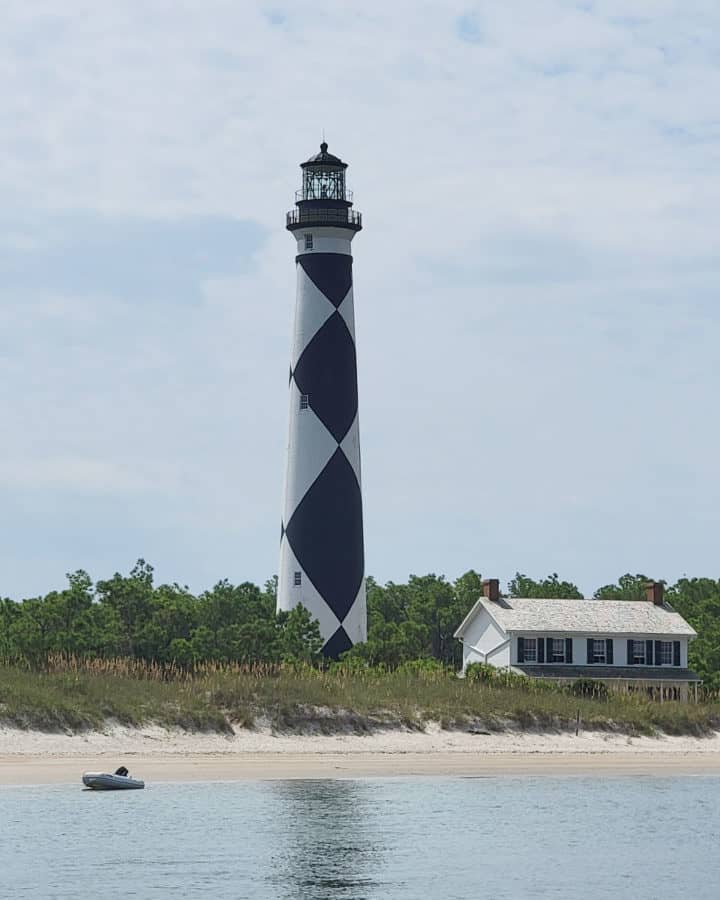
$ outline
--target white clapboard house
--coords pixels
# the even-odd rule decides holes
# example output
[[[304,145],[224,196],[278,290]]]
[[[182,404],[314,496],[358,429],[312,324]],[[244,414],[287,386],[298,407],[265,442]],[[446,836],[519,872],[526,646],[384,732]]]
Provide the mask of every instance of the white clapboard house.
[[[688,645],[697,633],[664,599],[663,585],[655,581],[647,585],[647,601],[611,601],[591,599],[505,598],[500,596],[498,579],[483,582],[483,596],[478,599],[455,633],[463,646],[463,672],[469,664],[478,662],[532,677],[545,678],[564,683],[588,678],[604,682],[611,688],[628,691],[641,689],[659,699],[687,699],[691,688],[696,688],[700,680],[688,667]]]

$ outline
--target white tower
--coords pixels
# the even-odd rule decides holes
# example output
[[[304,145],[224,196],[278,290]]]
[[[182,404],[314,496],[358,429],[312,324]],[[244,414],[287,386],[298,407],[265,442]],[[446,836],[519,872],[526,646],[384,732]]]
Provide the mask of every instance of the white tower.
[[[362,226],[361,215],[352,209],[352,196],[345,186],[346,163],[328,152],[327,143],[321,143],[321,152],[301,165],[304,186],[296,195],[296,208],[287,213],[287,227],[297,240],[297,285],[294,336],[290,370],[290,409],[277,610],[289,610],[301,602],[319,622],[326,656],[335,658],[358,642],[365,641],[367,632],[356,363],[351,242]]]

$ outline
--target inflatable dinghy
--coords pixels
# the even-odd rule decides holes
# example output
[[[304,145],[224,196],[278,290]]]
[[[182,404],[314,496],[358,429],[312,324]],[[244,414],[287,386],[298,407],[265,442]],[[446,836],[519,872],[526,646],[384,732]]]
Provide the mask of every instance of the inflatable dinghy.
[[[144,781],[136,779],[130,777],[125,767],[121,767],[114,774],[104,773],[97,773],[87,772],[82,775],[82,780],[84,785],[89,788],[97,790],[118,790],[141,789],[145,787]]]

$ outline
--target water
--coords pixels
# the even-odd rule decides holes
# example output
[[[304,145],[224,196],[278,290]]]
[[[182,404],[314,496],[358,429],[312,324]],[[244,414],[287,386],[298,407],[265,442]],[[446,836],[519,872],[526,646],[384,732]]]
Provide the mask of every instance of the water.
[[[655,900],[660,897],[719,900],[720,778],[555,779],[545,778],[401,779],[158,784],[136,793],[93,793],[69,786],[0,789],[0,898],[94,898],[169,898],[347,900],[440,900],[558,898]]]

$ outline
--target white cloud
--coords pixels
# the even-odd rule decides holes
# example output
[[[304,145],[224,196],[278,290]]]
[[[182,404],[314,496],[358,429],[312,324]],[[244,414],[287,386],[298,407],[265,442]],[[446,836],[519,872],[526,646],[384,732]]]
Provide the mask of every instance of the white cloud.
[[[0,459],[0,488],[8,505],[19,504],[29,484],[41,485],[49,505],[73,504],[77,491],[132,493],[133,517],[122,519],[109,499],[92,513],[125,546],[136,542],[166,577],[200,585],[217,574],[259,580],[275,570],[293,289],[293,247],[281,227],[298,181],[297,163],[313,152],[324,127],[333,150],[346,157],[366,229],[356,240],[356,280],[368,566],[383,579],[429,568],[456,574],[471,565],[508,578],[517,566],[538,573],[555,569],[590,588],[627,568],[673,578],[683,571],[710,572],[719,509],[713,449],[720,435],[712,414],[720,384],[715,359],[720,327],[716,228],[720,11],[714,2],[657,0],[496,4],[401,0],[393,4],[318,1],[311,10],[279,3],[47,0],[29,5],[10,0],[0,38],[0,127],[8,150],[0,178],[6,224],[0,245],[0,384],[4,437]],[[66,568],[104,559],[81,529],[61,560],[35,541],[31,574],[24,559],[44,510],[36,492],[23,528],[5,527],[3,571],[12,591],[47,590]]]

